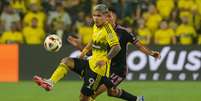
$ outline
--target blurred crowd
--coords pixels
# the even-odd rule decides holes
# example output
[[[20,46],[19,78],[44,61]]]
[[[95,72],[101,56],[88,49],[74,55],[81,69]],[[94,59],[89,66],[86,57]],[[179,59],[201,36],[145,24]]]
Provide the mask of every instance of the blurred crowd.
[[[42,44],[45,37],[50,34],[56,34],[62,38],[64,43],[67,43],[66,38],[70,35],[79,38],[81,42],[85,45],[91,39],[92,31],[92,22],[93,24],[91,13],[92,9],[96,4],[100,3],[104,3],[112,7],[116,11],[118,18],[117,23],[126,27],[130,31],[135,32],[140,40],[146,45],[151,44],[165,45],[176,44],[188,45],[195,44],[201,44],[201,0],[0,0],[0,43],[3,44],[19,43],[20,44],[27,44],[31,45],[36,44]]]

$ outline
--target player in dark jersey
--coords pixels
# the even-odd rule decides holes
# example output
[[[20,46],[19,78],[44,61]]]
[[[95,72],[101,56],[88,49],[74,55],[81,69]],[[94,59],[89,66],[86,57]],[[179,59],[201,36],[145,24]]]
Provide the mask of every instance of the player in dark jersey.
[[[139,50],[148,55],[152,56],[156,58],[160,58],[160,53],[156,51],[153,51],[149,49],[140,43],[140,41],[136,38],[136,34],[131,32],[127,31],[127,29],[117,24],[116,23],[116,14],[114,10],[112,9],[110,9],[109,21],[113,26],[117,35],[119,38],[119,42],[122,49],[121,50],[112,60],[111,65],[110,76],[110,80],[113,84],[113,89],[112,87],[109,91],[108,89],[108,95],[110,96],[124,99],[128,101],[143,101],[144,99],[142,96],[138,97],[133,95],[123,90],[116,87],[125,79],[127,72],[126,62],[126,58],[127,44],[130,43],[131,43],[136,46]],[[82,49],[82,47],[78,41],[78,40],[72,37],[69,37],[68,40],[72,45],[80,49]],[[103,84],[92,98],[94,99],[103,92],[106,91],[106,88]]]

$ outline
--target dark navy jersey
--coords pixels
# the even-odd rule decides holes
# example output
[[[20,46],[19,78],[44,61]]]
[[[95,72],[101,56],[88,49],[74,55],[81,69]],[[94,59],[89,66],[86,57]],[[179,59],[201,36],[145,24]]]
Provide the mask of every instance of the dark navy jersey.
[[[110,61],[112,61],[111,64],[111,72],[113,72],[119,75],[124,76],[125,76],[126,72],[127,72],[126,61],[126,57],[127,45],[129,42],[134,44],[138,42],[137,38],[135,33],[130,33],[126,30],[127,29],[119,25],[118,24],[115,28],[115,32],[116,32],[119,39],[119,42],[121,47],[121,51]]]

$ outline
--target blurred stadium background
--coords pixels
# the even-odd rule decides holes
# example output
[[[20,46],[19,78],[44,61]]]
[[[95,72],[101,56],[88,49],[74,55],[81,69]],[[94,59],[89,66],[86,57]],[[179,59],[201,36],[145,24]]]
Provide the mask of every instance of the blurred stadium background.
[[[137,95],[144,95],[146,100],[144,101],[200,101],[201,99],[201,46],[201,0],[1,0],[0,3],[0,101],[76,101],[79,97],[79,93],[82,83],[78,76],[72,73],[57,85],[52,92],[46,92],[37,87],[31,80],[34,75],[40,75],[48,78],[55,68],[56,65],[63,56],[76,56],[78,51],[70,45],[66,40],[67,37],[71,35],[79,39],[84,46],[90,40],[92,32],[92,26],[93,22],[91,16],[91,11],[94,5],[98,3],[105,3],[115,9],[118,19],[117,23],[121,25],[126,26],[128,30],[135,32],[140,40],[146,45],[151,48],[161,52],[162,56],[161,60],[158,61],[139,52],[135,47],[131,46],[128,47],[128,55],[127,62],[129,71],[125,82],[120,85],[123,88]],[[60,52],[56,53],[48,53],[43,47],[43,39],[50,34],[56,34],[62,38],[63,42],[63,46]],[[97,101],[122,101],[108,97],[104,94],[97,98]]]

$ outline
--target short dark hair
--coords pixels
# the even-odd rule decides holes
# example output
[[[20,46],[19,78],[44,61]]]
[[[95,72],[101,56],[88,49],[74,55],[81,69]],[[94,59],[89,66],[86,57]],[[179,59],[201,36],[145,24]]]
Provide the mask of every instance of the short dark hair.
[[[115,7],[110,7],[107,9],[111,12],[115,13],[116,15],[117,11],[113,8]]]
[[[99,11],[103,13],[108,13],[109,12],[108,7],[104,4],[99,4],[95,6],[93,10],[95,11]]]

